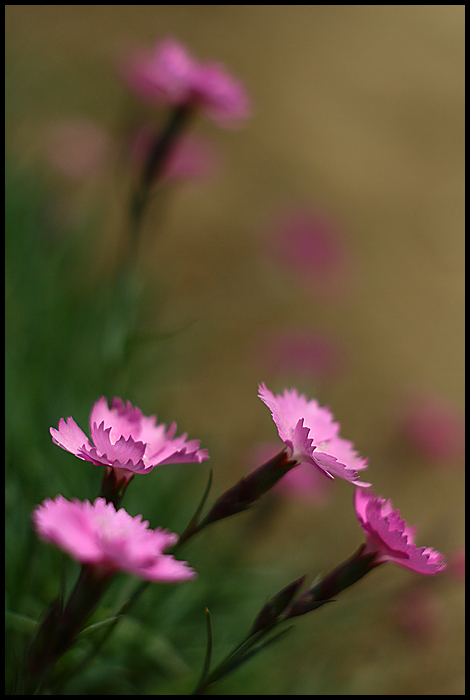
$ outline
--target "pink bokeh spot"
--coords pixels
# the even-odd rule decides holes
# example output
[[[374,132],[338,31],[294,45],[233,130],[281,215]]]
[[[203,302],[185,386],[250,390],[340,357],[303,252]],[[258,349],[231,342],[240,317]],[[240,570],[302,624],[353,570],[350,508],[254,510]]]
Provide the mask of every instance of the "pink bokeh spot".
[[[193,579],[196,574],[185,562],[179,561],[164,551],[178,542],[178,535],[160,528],[150,530],[148,521],[143,521],[141,515],[132,517],[122,508],[117,511],[112,503],[108,503],[102,498],[97,498],[92,505],[89,501],[80,502],[76,499],[69,501],[59,494],[54,500],[48,498],[32,512],[33,522],[38,535],[41,539],[63,550],[80,563],[92,566],[99,576],[107,577],[120,570],[149,581],[164,583],[177,583]]]
[[[319,506],[327,502],[331,493],[332,481],[325,479],[323,475],[306,463],[302,463],[289,470],[273,487],[272,491],[283,499],[291,498]],[[257,444],[251,451],[248,459],[249,463],[253,468],[268,461],[279,449],[278,444],[273,442],[263,442]]]
[[[113,147],[110,136],[99,124],[83,117],[73,117],[58,121],[51,125],[44,137],[44,147],[45,155],[50,164],[61,174],[78,181],[82,181],[95,175],[99,175],[108,163]]]
[[[463,457],[465,449],[465,427],[463,418],[455,406],[438,396],[422,394],[406,398],[406,407],[402,408],[399,424],[401,433],[412,446],[427,459],[437,462],[447,462]]]
[[[162,173],[162,179],[173,182],[200,180],[212,177],[218,171],[218,158],[213,145],[201,139],[190,136],[186,136],[175,143],[164,166]],[[133,165],[137,166],[140,172],[158,136],[153,125],[146,125],[130,136],[130,158]]]
[[[335,299],[349,290],[352,278],[353,260],[345,240],[341,233],[341,227],[330,214],[318,211],[299,208],[279,215],[277,219],[270,227],[266,240],[269,256],[285,269],[289,269],[306,288],[327,298]]]
[[[306,462],[331,479],[338,477],[366,488],[371,484],[359,480],[359,472],[367,467],[367,460],[359,456],[352,443],[339,435],[340,425],[334,421],[331,411],[325,407],[320,407],[316,400],[309,400],[294,389],[290,390],[285,389],[282,395],[273,395],[264,384],[260,384],[258,396],[269,408],[281,439],[288,448],[291,458],[296,460],[301,464]]]
[[[176,423],[172,423],[168,428],[163,424],[157,424],[156,416],[145,417],[140,410],[128,401],[125,403],[117,397],[112,400],[110,409],[106,397],[102,397],[94,404],[90,417],[91,441],[72,418],[60,419],[58,429],[49,428],[54,443],[83,460],[99,465],[120,469],[129,479],[134,473],[143,474],[150,473],[155,466],[167,464],[202,462],[209,457],[207,450],[199,448],[199,440],[187,440],[187,434],[175,438]]]
[[[321,332],[308,332],[300,330],[287,328],[271,332],[263,338],[261,345],[262,355],[262,361],[272,373],[290,373],[294,372],[304,375],[311,375],[320,380],[327,380],[337,377],[341,372],[345,364],[345,353],[338,340],[328,334]]]
[[[129,88],[140,97],[152,102],[191,106],[204,112],[222,126],[229,127],[250,116],[250,101],[244,88],[220,63],[200,62],[193,58],[184,46],[173,38],[167,38],[154,46],[152,50],[135,54],[126,61],[122,69],[122,75]]]
[[[417,547],[414,542],[415,528],[410,526],[402,519],[398,510],[394,510],[391,501],[375,496],[370,490],[356,489],[354,499],[357,518],[366,536],[366,545],[363,554],[376,553],[375,564],[389,561],[418,573],[429,575],[437,574],[445,570],[446,565],[442,556],[439,552],[431,548]]]

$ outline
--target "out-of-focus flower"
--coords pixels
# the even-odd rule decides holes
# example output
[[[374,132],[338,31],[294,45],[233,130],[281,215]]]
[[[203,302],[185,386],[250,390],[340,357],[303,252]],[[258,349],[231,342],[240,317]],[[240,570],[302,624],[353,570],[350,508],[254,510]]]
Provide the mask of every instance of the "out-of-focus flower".
[[[128,59],[122,70],[123,76],[129,88],[139,96],[153,102],[161,102],[176,105],[183,105],[203,111],[222,126],[229,126],[249,116],[250,109],[249,98],[243,86],[218,63],[200,62],[193,58],[182,44],[172,38],[168,38],[155,45],[152,50],[138,54]]]
[[[177,426],[173,422],[167,430],[165,424],[157,424],[156,416],[145,417],[140,410],[128,401],[124,403],[120,398],[114,398],[109,409],[107,399],[102,397],[94,404],[90,417],[92,443],[72,418],[60,419],[58,429],[51,428],[50,432],[54,443],[82,459],[90,462],[123,471],[121,475],[130,478],[134,473],[143,474],[150,473],[155,466],[167,464],[201,462],[209,457],[207,450],[199,448],[200,442],[196,440],[187,440],[187,434],[174,438]]]
[[[340,477],[359,486],[370,486],[369,483],[359,481],[359,471],[367,467],[367,460],[359,456],[351,442],[339,436],[339,424],[334,422],[332,414],[328,408],[319,406],[318,402],[314,400],[308,401],[304,395],[299,395],[295,389],[289,390],[285,389],[283,395],[273,395],[264,384],[260,384],[258,396],[270,409],[280,437],[288,448],[291,458],[301,463],[308,463],[330,478]]]
[[[80,502],[76,499],[69,501],[60,495],[53,500],[48,498],[34,510],[32,516],[35,528],[41,539],[54,545],[68,553],[74,559],[93,568],[99,576],[106,577],[118,571],[124,571],[146,580],[164,583],[176,583],[186,581],[195,577],[195,573],[185,562],[179,561],[164,552],[178,541],[177,535],[161,528],[150,530],[148,521],[143,521],[141,515],[132,518],[123,508],[116,510],[113,504],[107,502],[102,498],[97,498],[92,505],[89,501]]]
[[[99,174],[108,163],[113,147],[110,136],[99,124],[83,117],[76,117],[59,121],[51,125],[47,133],[44,137],[44,154],[51,165],[63,175],[75,180],[83,180],[91,176]]]
[[[304,375],[312,375],[321,380],[327,380],[336,376],[341,371],[344,358],[344,353],[337,340],[328,334],[317,332],[310,333],[289,329],[280,329],[263,338],[262,345],[262,358],[269,371],[275,373],[288,373],[295,372]]]
[[[350,286],[352,267],[352,259],[345,242],[338,230],[338,226],[330,215],[312,210],[300,209],[281,214],[270,228],[266,242],[270,256],[284,267],[288,267],[305,286],[309,290],[328,298],[334,299],[343,294]]]
[[[324,475],[319,473],[316,469],[312,469],[310,464],[302,463],[289,470],[273,487],[272,491],[283,498],[290,497],[310,503],[318,505],[326,502],[331,492],[332,482],[324,478]],[[260,443],[249,453],[249,465],[256,465],[267,461],[278,449],[277,444],[272,442]]]
[[[414,542],[415,527],[411,527],[402,519],[398,510],[393,510],[391,501],[375,496],[372,492],[361,489],[355,489],[355,508],[357,518],[366,536],[366,545],[362,554],[375,553],[374,565],[388,561],[422,574],[431,575],[439,573],[447,567],[442,556],[438,551],[431,548],[417,547]]]
[[[449,559],[449,571],[453,576],[454,578],[464,580],[465,578],[465,547],[463,547],[455,551],[454,551]]]
[[[407,400],[405,408],[400,419],[400,430],[409,443],[426,458],[436,462],[443,461],[447,463],[462,456],[464,452],[465,434],[464,420],[455,407],[438,396],[416,396]]]
[[[205,142],[198,138],[187,136],[175,143],[161,174],[162,179],[168,181],[178,181],[197,180],[211,177],[217,170],[217,158],[213,145]],[[148,155],[159,136],[155,131],[155,127],[148,125],[140,128],[137,133],[133,135],[130,145],[130,159],[141,171],[143,164],[148,160]]]
[[[392,617],[395,622],[406,634],[408,639],[415,639],[419,644],[428,643],[439,634],[442,629],[443,619],[432,591],[428,590],[422,586],[415,586],[401,593],[391,608]]]

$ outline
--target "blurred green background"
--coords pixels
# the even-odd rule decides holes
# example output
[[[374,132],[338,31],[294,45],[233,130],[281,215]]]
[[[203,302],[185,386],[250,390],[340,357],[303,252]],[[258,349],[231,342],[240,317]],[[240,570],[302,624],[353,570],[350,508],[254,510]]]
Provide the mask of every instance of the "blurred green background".
[[[445,575],[429,580],[392,566],[381,567],[331,605],[296,621],[296,630],[215,688],[216,694],[462,694],[464,690],[464,584],[457,561],[464,547],[464,457],[454,444],[433,460],[403,438],[401,425],[412,396],[432,396],[448,405],[458,424],[464,405],[464,6],[228,5],[6,5],[6,323],[6,500],[7,602],[9,609],[36,619],[57,593],[64,557],[36,540],[29,527],[29,511],[47,496],[94,498],[100,486],[100,470],[52,446],[48,429],[69,414],[87,431],[90,407],[100,395],[119,395],[167,423],[172,421],[209,450],[214,476],[212,499],[246,472],[258,441],[275,441],[276,431],[267,409],[256,396],[260,380],[275,392],[292,385],[331,408],[345,435],[369,461],[368,479],[418,530],[416,543],[438,548],[451,563]],[[64,658],[51,692],[70,694],[185,694],[201,670],[205,641],[204,607],[213,612],[215,661],[241,639],[266,599],[298,575],[324,573],[350,555],[363,539],[353,511],[351,485],[337,482],[322,501],[277,494],[249,513],[213,526],[181,551],[200,575],[196,583],[162,590],[152,586],[87,669],[68,684],[63,680],[87,652],[86,639]],[[253,100],[253,116],[240,131],[224,131],[201,115],[192,132],[213,148],[218,162],[214,177],[166,186],[149,210],[139,248],[139,283],[143,291],[138,310],[118,304],[112,274],[123,246],[131,180],[119,145],[130,122],[144,115],[144,108],[128,95],[115,67],[121,54],[170,35],[182,41],[196,57],[223,62],[246,86]],[[333,295],[309,287],[293,267],[271,255],[270,226],[281,213],[295,208],[319,211],[340,222],[340,236],[348,256],[348,269]],[[131,484],[124,505],[132,513],[181,533],[205,488],[208,465],[164,467]],[[69,120],[95,125],[101,158],[72,177],[57,167],[58,129]],[[338,372],[326,373],[304,362],[272,362],[272,339],[299,335],[333,340],[341,360]],[[12,684],[26,633],[11,625],[6,678]],[[136,583],[121,577],[105,601],[108,616],[116,610]],[[141,342],[126,344],[126,324],[136,323]],[[75,570],[72,562],[66,564],[70,586]]]

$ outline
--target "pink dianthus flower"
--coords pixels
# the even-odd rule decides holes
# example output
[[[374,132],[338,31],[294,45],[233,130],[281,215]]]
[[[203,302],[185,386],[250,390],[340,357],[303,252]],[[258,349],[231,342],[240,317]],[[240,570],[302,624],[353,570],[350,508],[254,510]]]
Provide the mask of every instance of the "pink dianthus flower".
[[[168,38],[155,45],[151,51],[141,53],[128,60],[123,70],[123,76],[131,90],[148,100],[173,104],[193,106],[201,109],[214,120],[226,126],[249,115],[249,99],[243,86],[224,69],[219,63],[199,62],[191,56],[184,46],[175,40]]]
[[[374,560],[374,565],[384,562],[389,561],[411,570],[417,573],[430,575],[439,573],[445,569],[446,565],[441,554],[432,548],[417,547],[414,542],[415,527],[411,527],[402,519],[398,510],[393,510],[391,501],[376,496],[370,491],[356,489],[354,499],[357,518],[366,536],[366,544],[362,554],[376,553]]]
[[[273,395],[264,384],[260,384],[258,396],[270,409],[280,437],[290,451],[290,457],[301,463],[307,462],[331,479],[340,477],[359,486],[368,487],[369,483],[359,481],[359,471],[367,467],[367,460],[359,456],[352,443],[339,436],[339,424],[334,422],[332,414],[328,408],[319,406],[318,402],[314,400],[308,401],[304,395],[299,395],[295,389],[289,390],[285,389],[283,395]]]
[[[196,440],[187,440],[187,433],[175,438],[176,423],[172,423],[168,428],[163,424],[157,424],[156,416],[145,417],[140,410],[128,401],[124,403],[120,398],[114,398],[109,409],[106,397],[102,397],[94,404],[90,417],[91,441],[71,417],[59,421],[58,429],[49,428],[54,443],[83,460],[108,467],[125,470],[121,473],[129,479],[134,473],[147,474],[156,466],[165,464],[201,462],[209,457],[207,450],[199,448],[200,442]]]
[[[32,516],[35,528],[41,539],[54,545],[68,553],[74,559],[93,568],[99,576],[106,577],[118,571],[123,571],[149,581],[165,583],[177,583],[192,579],[197,574],[185,563],[163,552],[178,541],[177,535],[161,528],[150,530],[148,521],[143,521],[141,515],[132,518],[123,508],[116,510],[112,503],[108,503],[102,498],[97,498],[92,505],[89,501],[80,502],[76,499],[69,501],[59,494],[54,500],[48,498],[34,509]]]

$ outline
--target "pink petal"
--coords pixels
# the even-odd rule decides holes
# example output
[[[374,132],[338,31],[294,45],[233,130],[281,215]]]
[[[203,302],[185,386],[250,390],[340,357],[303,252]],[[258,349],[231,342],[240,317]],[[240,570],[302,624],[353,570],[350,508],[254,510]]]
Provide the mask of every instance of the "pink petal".
[[[93,447],[85,433],[81,430],[72,417],[68,417],[66,422],[62,417],[59,422],[58,429],[50,428],[50,432],[53,442],[62,448],[82,458],[80,452],[83,447],[89,448]]]

